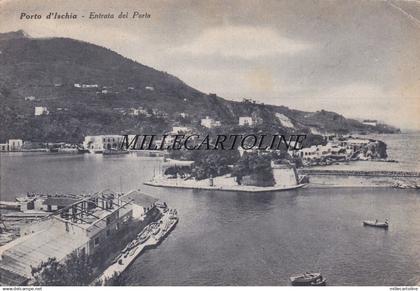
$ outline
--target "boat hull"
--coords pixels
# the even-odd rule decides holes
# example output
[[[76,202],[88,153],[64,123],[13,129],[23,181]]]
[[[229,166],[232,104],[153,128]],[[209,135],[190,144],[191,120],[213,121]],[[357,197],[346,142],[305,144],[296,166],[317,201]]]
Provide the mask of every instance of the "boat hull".
[[[325,286],[327,281],[320,273],[306,273],[304,274],[298,274],[300,275],[290,277],[291,285],[294,286]]]
[[[389,225],[387,224],[389,223],[381,223],[373,221],[363,221],[363,225],[366,226],[381,228],[387,229]]]

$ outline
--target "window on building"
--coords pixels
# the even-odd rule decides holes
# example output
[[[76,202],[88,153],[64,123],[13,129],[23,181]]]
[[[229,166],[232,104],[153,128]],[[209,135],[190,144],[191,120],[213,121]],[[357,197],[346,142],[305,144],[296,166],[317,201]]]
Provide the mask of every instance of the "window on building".
[[[98,246],[99,244],[99,237],[98,237],[94,239],[94,246]]]

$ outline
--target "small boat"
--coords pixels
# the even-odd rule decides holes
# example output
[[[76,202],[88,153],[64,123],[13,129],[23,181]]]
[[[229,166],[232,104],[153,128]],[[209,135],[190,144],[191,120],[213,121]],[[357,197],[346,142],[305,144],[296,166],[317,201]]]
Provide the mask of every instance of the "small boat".
[[[154,234],[152,235],[157,235],[160,231],[161,230],[160,227],[155,227],[152,232]]]
[[[111,262],[111,264],[115,264],[116,263],[121,259],[122,255],[123,254],[119,254],[118,256],[114,258]]]
[[[387,229],[389,225],[387,218],[384,222],[380,222],[377,220],[367,220],[363,221],[363,225],[365,226],[369,226],[381,228],[385,228]]]
[[[133,256],[136,251],[137,251],[138,247],[135,248],[134,248],[129,252],[129,256]]]
[[[130,152],[126,150],[110,149],[106,149],[108,150],[104,150],[102,154],[105,155],[120,155],[127,154]]]
[[[141,236],[138,240],[139,244],[141,244],[148,240],[149,239],[149,235],[145,236]]]
[[[294,286],[325,286],[327,281],[320,273],[306,272],[307,273],[300,274],[290,277],[291,284]]]

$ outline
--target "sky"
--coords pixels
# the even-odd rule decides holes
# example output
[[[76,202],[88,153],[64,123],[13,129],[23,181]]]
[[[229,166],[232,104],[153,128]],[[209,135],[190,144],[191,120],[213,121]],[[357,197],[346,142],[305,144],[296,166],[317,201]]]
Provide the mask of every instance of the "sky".
[[[294,109],[313,111],[324,109],[337,112],[347,117],[362,119],[376,119],[404,129],[420,129],[420,1],[414,1],[305,0],[295,1],[246,0],[228,1],[189,1],[185,0],[169,1],[97,0],[85,1],[43,0],[0,0],[0,32],[13,31],[23,29],[32,37],[70,37],[107,47],[125,56],[151,67],[173,74],[191,86],[206,93],[215,93],[224,98],[234,100],[249,98],[269,104],[284,105]],[[104,14],[113,13],[116,18],[120,12],[129,12],[129,19],[88,19],[91,12]],[[50,12],[78,14],[78,20],[47,20],[44,16]],[[44,15],[43,19],[37,20],[20,19],[21,13]],[[131,19],[133,11],[151,14],[149,19]]]

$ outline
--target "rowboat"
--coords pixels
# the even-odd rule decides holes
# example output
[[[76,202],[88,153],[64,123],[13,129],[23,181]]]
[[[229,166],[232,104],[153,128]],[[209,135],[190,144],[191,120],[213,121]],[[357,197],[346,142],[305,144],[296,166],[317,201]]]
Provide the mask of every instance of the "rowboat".
[[[367,220],[363,221],[363,223],[364,226],[369,226],[381,228],[385,228],[387,229],[389,225],[388,222],[388,220],[386,220],[383,222],[379,222],[376,220]]]
[[[291,277],[290,278],[291,284],[294,286],[325,286],[327,282],[326,278],[324,278],[320,273],[304,272],[306,273],[296,275]]]

